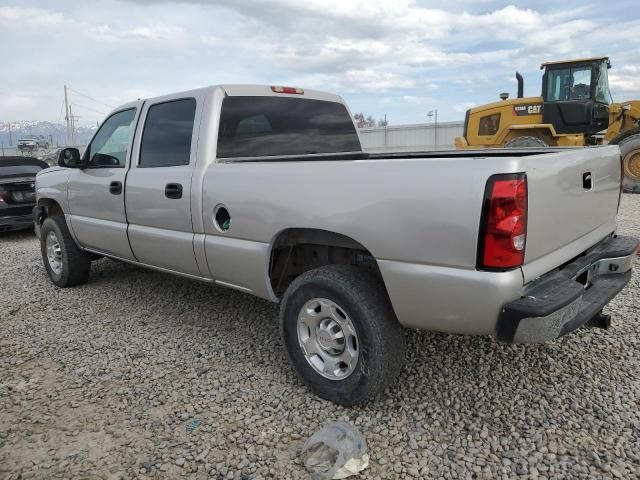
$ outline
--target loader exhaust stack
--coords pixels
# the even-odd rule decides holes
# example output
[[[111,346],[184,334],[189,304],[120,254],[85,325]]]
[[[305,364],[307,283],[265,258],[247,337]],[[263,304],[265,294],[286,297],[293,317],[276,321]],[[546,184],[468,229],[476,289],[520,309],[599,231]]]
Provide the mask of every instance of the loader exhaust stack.
[[[517,98],[523,98],[524,94],[523,93],[523,79],[522,75],[518,72],[516,72],[516,76],[517,82],[518,83]]]

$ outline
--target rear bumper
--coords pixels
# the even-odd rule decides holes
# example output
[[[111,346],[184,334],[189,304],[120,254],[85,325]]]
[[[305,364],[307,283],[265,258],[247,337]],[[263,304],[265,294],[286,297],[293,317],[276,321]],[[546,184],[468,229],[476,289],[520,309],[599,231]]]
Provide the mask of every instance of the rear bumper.
[[[616,236],[605,239],[588,252],[560,270],[543,277],[529,285],[521,298],[503,306],[498,322],[497,335],[501,341],[520,343],[541,343],[557,338],[574,330],[593,318],[621,291],[631,278],[631,268],[638,246],[638,240],[631,237]]]
[[[33,218],[31,214],[26,215],[6,216],[0,216],[0,232],[3,232],[15,230],[25,229],[33,226]]]

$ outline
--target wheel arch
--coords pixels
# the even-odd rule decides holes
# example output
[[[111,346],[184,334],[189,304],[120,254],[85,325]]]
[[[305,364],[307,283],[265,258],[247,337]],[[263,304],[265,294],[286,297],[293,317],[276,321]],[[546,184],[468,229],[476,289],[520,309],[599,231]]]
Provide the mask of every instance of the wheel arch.
[[[43,208],[45,215],[40,221],[41,222],[47,217],[59,214],[64,215],[64,212],[61,205],[55,200],[50,198],[39,198],[36,206]]]
[[[617,135],[613,139],[609,141],[609,144],[617,145],[622,141],[632,136],[640,134],[640,127],[635,127]]]
[[[373,271],[385,285],[375,258],[371,252],[366,246],[349,236],[328,230],[320,229],[290,227],[282,230],[275,235],[270,243],[268,273],[271,288],[274,295],[279,299],[293,280],[303,273],[312,269],[328,265],[345,264],[355,265]]]
[[[499,141],[499,145],[504,145],[509,141],[517,137],[528,136],[535,137],[547,143],[548,145],[553,146],[557,143],[557,135],[552,125],[548,124],[533,124],[529,125],[512,125],[506,128],[501,135]]]

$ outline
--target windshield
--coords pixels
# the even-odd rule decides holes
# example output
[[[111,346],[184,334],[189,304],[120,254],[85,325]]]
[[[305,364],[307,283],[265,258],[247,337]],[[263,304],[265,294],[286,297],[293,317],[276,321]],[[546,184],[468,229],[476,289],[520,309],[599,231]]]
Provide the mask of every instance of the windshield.
[[[255,157],[334,153],[343,152],[362,152],[359,139],[351,118],[344,105],[334,102],[306,99],[268,96],[262,97],[232,97],[224,98],[222,106],[217,157],[222,158]]]
[[[546,100],[549,101],[561,101],[589,99],[591,97],[590,93],[591,89],[591,66],[582,66],[580,67],[548,70]]]

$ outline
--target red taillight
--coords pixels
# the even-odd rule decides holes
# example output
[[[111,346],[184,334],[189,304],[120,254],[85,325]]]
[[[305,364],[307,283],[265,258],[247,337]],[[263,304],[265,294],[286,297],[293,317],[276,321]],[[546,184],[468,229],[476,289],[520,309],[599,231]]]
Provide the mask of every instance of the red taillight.
[[[271,86],[271,90],[275,93],[294,94],[304,94],[304,90],[299,88],[290,87],[282,86]]]
[[[490,269],[506,270],[521,266],[524,261],[527,225],[527,180],[525,174],[505,174],[492,176],[487,183],[480,230],[478,257],[478,268],[483,269]]]

